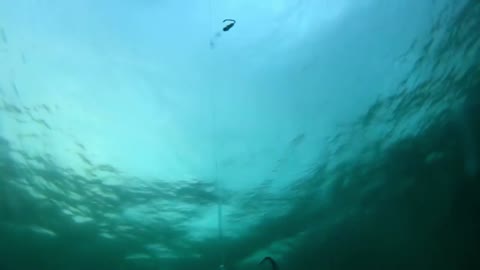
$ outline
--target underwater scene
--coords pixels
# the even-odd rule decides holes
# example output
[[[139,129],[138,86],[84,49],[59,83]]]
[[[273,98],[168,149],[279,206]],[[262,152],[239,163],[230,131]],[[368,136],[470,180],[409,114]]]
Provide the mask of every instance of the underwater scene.
[[[134,0],[4,0],[0,2],[0,270],[52,269],[57,270],[110,269],[120,270],[213,270],[460,269],[480,269],[480,0]]]

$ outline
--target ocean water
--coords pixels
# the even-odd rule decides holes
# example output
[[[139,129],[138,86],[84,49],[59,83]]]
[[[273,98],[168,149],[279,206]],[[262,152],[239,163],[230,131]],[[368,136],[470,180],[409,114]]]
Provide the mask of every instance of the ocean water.
[[[33,269],[175,269],[273,269],[269,264],[258,264],[266,255],[274,259],[280,269],[480,269],[480,2],[476,0],[364,0],[168,1],[20,0],[0,2],[0,270]],[[230,31],[223,31],[225,18],[236,20]]]

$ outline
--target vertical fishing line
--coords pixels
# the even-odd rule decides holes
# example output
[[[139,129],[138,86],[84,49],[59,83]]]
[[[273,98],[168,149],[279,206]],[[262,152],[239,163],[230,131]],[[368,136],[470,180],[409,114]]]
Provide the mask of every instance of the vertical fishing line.
[[[215,188],[217,199],[217,209],[218,245],[220,257],[220,268],[224,268],[225,260],[225,252],[223,230],[223,195],[221,181],[218,175],[218,163],[216,143],[216,121],[217,123],[216,114],[216,100],[214,91],[214,87],[210,86],[210,94],[211,116],[211,123],[212,145],[212,155],[214,166],[214,176]],[[214,32],[213,25],[213,13],[212,0],[209,0],[209,13],[210,35]],[[210,36],[209,35],[209,42],[212,42]],[[211,55],[210,59],[213,59],[212,55]],[[213,74],[213,70],[211,70],[211,74]],[[211,49],[210,51],[211,54],[213,53]]]

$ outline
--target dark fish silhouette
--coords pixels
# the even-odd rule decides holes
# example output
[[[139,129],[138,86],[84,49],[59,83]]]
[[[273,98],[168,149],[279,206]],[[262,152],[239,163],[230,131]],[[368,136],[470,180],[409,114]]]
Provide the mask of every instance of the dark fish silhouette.
[[[267,261],[271,264],[272,268],[272,270],[278,270],[279,268],[277,264],[272,258],[267,256],[268,257],[266,257],[258,264],[260,265],[264,264]]]
[[[230,22],[225,26],[223,27],[223,31],[226,32],[230,30],[236,23],[237,22],[233,19],[227,19],[223,20],[224,24],[226,22]],[[220,38],[221,34],[221,31],[219,31],[211,38],[210,43],[210,48],[213,49],[215,48],[215,44],[216,40]]]
[[[232,23],[230,23],[223,28],[223,31],[226,31],[224,32],[228,31],[235,25],[236,21],[232,19],[226,19],[222,22],[226,22],[228,21]]]

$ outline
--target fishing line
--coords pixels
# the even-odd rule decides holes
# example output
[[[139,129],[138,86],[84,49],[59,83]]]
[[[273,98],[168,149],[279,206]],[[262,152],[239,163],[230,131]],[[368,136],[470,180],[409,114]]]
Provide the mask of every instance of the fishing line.
[[[216,115],[217,105],[214,91],[214,87],[210,86],[210,91],[211,119],[212,149],[212,157],[214,165],[214,174],[215,190],[217,197],[217,208],[218,230],[218,246],[220,255],[219,266],[219,270],[225,270],[225,250],[226,250],[224,238],[223,225],[223,214],[224,194],[222,185],[218,172],[219,168],[218,164],[217,151],[215,136],[217,120]],[[222,23],[228,23],[222,28],[223,32],[227,32],[235,26],[237,20],[231,19],[225,19]],[[258,264],[262,265],[268,262],[271,266],[272,270],[278,270],[278,264],[270,257],[266,257]],[[210,35],[213,33],[213,13],[212,0],[209,0]],[[219,30],[210,40],[210,46],[213,50],[215,46],[215,39],[221,37],[221,33]],[[209,58],[213,59],[213,54],[211,54]],[[214,74],[213,69],[211,73]]]
[[[218,175],[218,165],[217,150],[215,142],[216,122],[217,122],[216,115],[216,111],[217,107],[215,94],[214,91],[214,87],[210,87],[210,94],[211,116],[211,122],[212,144],[212,155],[214,166],[214,174],[215,190],[217,198],[217,215],[218,241],[218,245],[220,257],[219,264],[219,269],[224,269],[225,261],[225,249],[224,245],[223,222],[223,192],[222,188],[221,181]],[[212,0],[209,0],[209,9],[210,29],[210,33],[214,32],[213,31],[213,13]],[[210,40],[210,44],[212,47],[212,40]]]
[[[212,157],[214,165],[214,174],[215,190],[217,197],[217,208],[218,230],[218,246],[220,255],[219,266],[219,270],[225,270],[225,250],[226,250],[224,238],[223,225],[223,214],[224,194],[222,184],[218,172],[219,168],[218,164],[217,151],[215,136],[217,120],[216,115],[217,105],[214,91],[214,87],[210,87],[211,123],[212,145]],[[266,257],[258,264],[262,265],[268,262],[271,266],[272,270],[278,270],[278,264],[270,257]],[[236,24],[236,20],[232,19],[226,19],[222,22],[227,24],[221,29],[225,32],[227,32]],[[210,33],[213,33],[213,13],[212,0],[209,0]],[[215,43],[215,38],[219,38],[221,36],[221,32],[217,32],[210,40],[210,45],[213,50]],[[211,54],[209,58],[213,59],[213,54]],[[213,69],[211,73],[214,74]]]

